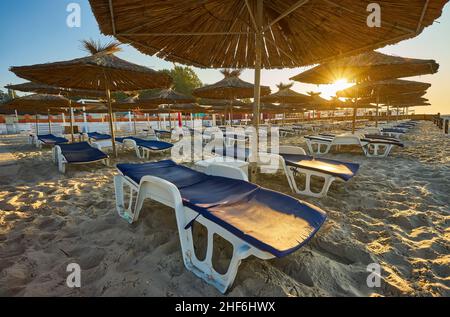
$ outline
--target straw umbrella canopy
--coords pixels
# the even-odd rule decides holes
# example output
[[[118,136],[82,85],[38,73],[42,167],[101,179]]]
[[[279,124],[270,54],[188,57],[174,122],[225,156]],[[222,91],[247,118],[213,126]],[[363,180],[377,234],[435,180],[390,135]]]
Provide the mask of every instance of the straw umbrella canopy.
[[[437,73],[440,65],[434,60],[408,58],[383,54],[375,51],[370,51],[354,56],[346,57],[316,66],[291,78],[293,80],[305,83],[316,84],[332,84],[341,79],[345,79],[349,82],[353,82],[358,83],[366,81],[376,81],[431,74]]]
[[[134,64],[121,59],[113,54],[120,51],[118,43],[110,43],[104,46],[92,41],[83,41],[86,50],[92,54],[89,56],[67,61],[34,65],[29,66],[13,67],[9,69],[18,76],[31,81],[59,87],[75,89],[100,90],[104,90],[108,104],[110,129],[112,138],[113,151],[117,157],[115,141],[115,135],[112,118],[111,91],[133,91],[156,88],[165,88],[171,85],[172,80],[169,75],[162,72],[158,72],[146,67]]]
[[[105,99],[107,94],[103,91],[96,90],[78,89],[71,89],[52,86],[33,82],[25,82],[25,83],[10,85],[6,85],[5,88],[25,92],[29,92],[41,94],[46,94],[61,95],[75,97],[87,97],[100,98]]]
[[[49,119],[49,130],[51,130],[50,114],[58,109],[64,108],[68,108],[72,103],[72,101],[60,95],[40,94],[33,94],[22,97],[13,99],[7,102],[5,105],[18,110],[25,111],[29,111],[33,113],[37,116],[38,112],[42,113],[45,109]],[[82,105],[75,103],[75,107]]]
[[[213,99],[229,99],[229,104],[230,118],[231,120],[233,105],[233,100],[237,99],[250,98],[254,97],[255,85],[244,81],[239,78],[241,71],[239,70],[233,70],[225,69],[220,72],[224,75],[224,78],[218,82],[213,84],[198,88],[193,91],[193,95],[197,97]],[[270,88],[266,86],[261,86],[261,95],[266,95],[270,94]]]
[[[372,51],[353,56],[345,57],[322,64],[295,76],[290,79],[311,84],[331,84],[340,79],[345,79],[350,82],[358,83],[387,80],[403,77],[417,76],[436,73],[440,67],[435,60],[415,59],[388,55],[373,51]],[[378,123],[378,107],[377,109],[376,124]],[[376,95],[377,99],[380,96]]]
[[[357,99],[363,97],[377,96],[377,104],[379,104],[379,97],[382,96],[385,98],[395,95],[405,93],[411,93],[426,90],[432,85],[428,83],[395,79],[391,80],[387,80],[374,82],[365,82],[337,92],[336,94],[338,97],[351,98],[355,98]]]
[[[30,92],[34,93],[41,94],[62,95],[68,97],[77,97],[84,98],[82,97],[106,98],[106,93],[103,91],[90,90],[82,89],[72,89],[57,87],[52,86],[38,83],[30,82],[26,82],[20,84],[12,85],[8,85],[4,87],[6,88],[16,90],[24,92]],[[72,142],[74,141],[73,126],[73,115],[72,102],[69,98],[69,112],[70,120],[71,138]]]
[[[299,93],[291,89],[294,83],[285,84],[281,83],[276,86],[280,89],[276,92],[266,96],[261,97],[261,102],[267,102],[285,104],[296,104],[307,103],[311,101],[310,96]]]
[[[144,107],[147,106],[161,105],[163,104],[168,106],[169,115],[171,114],[171,106],[177,104],[186,104],[195,102],[195,98],[185,95],[181,93],[177,92],[171,88],[167,89],[160,90],[157,94],[150,96],[140,97],[138,100],[138,104]],[[172,127],[171,118],[169,117],[170,127]]]
[[[374,82],[366,82],[361,84],[355,85],[351,87],[337,92],[336,94],[338,97],[349,98],[353,98],[370,97],[376,92],[381,95],[388,96],[402,93],[415,92],[426,90],[431,86],[431,84],[422,82],[395,79],[391,80],[387,80]]]

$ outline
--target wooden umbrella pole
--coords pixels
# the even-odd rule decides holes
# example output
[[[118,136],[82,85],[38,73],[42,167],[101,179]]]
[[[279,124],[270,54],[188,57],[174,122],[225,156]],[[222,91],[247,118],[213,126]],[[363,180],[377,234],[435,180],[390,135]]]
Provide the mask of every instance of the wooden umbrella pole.
[[[35,124],[36,136],[40,135],[39,134],[38,119],[38,115],[36,111],[35,116]]]
[[[133,114],[134,128],[134,134],[137,135],[136,119],[136,115],[134,111],[133,110]]]
[[[378,123],[379,109],[379,93],[377,93],[376,110],[375,125],[375,127],[378,127]]]
[[[52,134],[51,121],[50,115],[50,111],[49,108],[47,112],[48,115],[48,119],[49,133]]]
[[[256,9],[256,24],[255,37],[256,41],[255,46],[255,79],[254,94],[253,117],[253,123],[256,131],[254,139],[255,137],[256,148],[252,149],[254,150],[252,155],[253,157],[249,165],[249,177],[251,182],[256,182],[257,178],[257,166],[259,146],[259,133],[260,111],[260,103],[261,81],[262,48],[262,41],[263,19],[263,7],[264,3],[263,0],[257,0]]]
[[[70,119],[70,125],[71,137],[71,141],[74,142],[74,134],[73,117],[73,113],[72,102],[69,98],[69,103]]]
[[[115,140],[115,132],[113,120],[113,115],[111,99],[111,93],[109,88],[106,88],[106,92],[108,108],[109,122],[110,131],[111,135],[112,147],[114,155],[117,159],[118,155]]]

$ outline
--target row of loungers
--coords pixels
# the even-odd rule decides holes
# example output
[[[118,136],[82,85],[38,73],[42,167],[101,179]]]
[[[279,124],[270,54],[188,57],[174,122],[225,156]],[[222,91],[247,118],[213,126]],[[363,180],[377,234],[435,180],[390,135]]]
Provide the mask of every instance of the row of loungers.
[[[88,139],[92,144],[85,142],[71,143],[65,138],[56,136],[52,134],[32,136],[29,136],[39,149],[44,145],[53,147],[53,155],[54,161],[58,166],[60,172],[65,174],[66,164],[87,164],[99,162],[103,162],[105,165],[109,165],[109,156],[102,151],[105,147],[111,147],[111,136],[95,132],[87,134]],[[167,150],[174,146],[173,144],[156,140],[146,140],[134,137],[125,137],[123,138],[116,138],[116,141],[124,146],[134,148],[138,157],[148,159],[151,153],[159,152]],[[104,142],[107,142],[106,146]]]
[[[287,195],[264,188],[246,181],[242,173],[237,173],[235,167],[222,164],[210,164],[204,173],[177,164],[171,160],[137,164],[117,164],[118,175],[114,177],[116,208],[119,215],[129,223],[137,222],[145,199],[151,199],[174,209],[180,241],[183,260],[186,268],[223,293],[232,285],[242,260],[252,255],[264,260],[284,257],[294,252],[306,244],[318,231],[326,220],[326,212],[317,207]],[[360,165],[332,160],[316,158],[307,155],[303,149],[296,147],[281,146],[279,154],[266,154],[277,159],[288,177],[288,181],[295,192],[318,197],[324,196],[334,180],[339,179],[346,181],[352,178],[358,171]],[[219,273],[213,265],[214,235],[219,235],[232,245],[233,252],[226,274]],[[78,151],[89,151],[92,155],[102,153],[85,142],[74,144],[63,144],[55,146],[58,162],[80,161],[84,159]],[[200,260],[196,254],[193,236],[193,227],[197,221],[207,228],[206,256]],[[325,179],[324,186],[318,194],[310,191],[311,176],[320,176]],[[124,144],[134,142],[135,147],[151,148],[150,141],[133,138],[117,139]],[[295,182],[296,173],[306,173],[306,190],[299,190]],[[215,154],[226,156],[229,151],[225,148]],[[248,159],[251,153],[245,149],[243,156]],[[236,152],[233,146],[233,158]],[[106,158],[98,156],[99,160]]]

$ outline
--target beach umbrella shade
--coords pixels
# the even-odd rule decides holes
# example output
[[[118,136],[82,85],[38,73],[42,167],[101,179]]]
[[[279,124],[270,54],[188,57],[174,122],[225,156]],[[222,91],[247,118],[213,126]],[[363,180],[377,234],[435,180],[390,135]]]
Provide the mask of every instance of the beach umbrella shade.
[[[112,118],[111,91],[134,91],[157,88],[166,88],[170,86],[172,82],[170,76],[162,72],[158,72],[146,67],[131,63],[119,58],[115,55],[120,49],[118,43],[110,43],[104,46],[92,41],[83,41],[85,49],[92,54],[89,56],[67,61],[34,65],[29,66],[11,67],[10,70],[20,77],[31,81],[64,88],[76,89],[99,90],[104,90],[108,105],[110,130],[112,138],[113,151],[117,157],[115,141],[115,135]]]
[[[391,80],[386,80],[373,82],[371,81],[358,84],[346,89],[337,92],[336,95],[339,97],[349,98],[353,98],[357,99],[363,97],[368,97],[373,96],[385,98],[394,95],[404,93],[411,93],[426,90],[432,85],[428,83],[404,80],[393,79]],[[377,100],[377,104],[379,104],[379,100]]]
[[[435,60],[407,58],[403,57],[389,55],[374,51],[370,51],[354,56],[346,57],[322,64],[299,74],[290,79],[304,83],[317,84],[332,84],[339,80],[345,79],[349,82],[359,83],[367,81],[376,81],[423,75],[436,73],[439,69],[439,65]]]
[[[50,114],[58,109],[64,108],[68,108],[72,105],[72,101],[60,95],[40,94],[33,94],[22,97],[13,99],[4,104],[10,107],[22,111],[28,111],[32,113],[38,114],[38,112],[47,114],[49,119],[49,130],[51,130]],[[83,105],[77,103],[73,103],[75,107],[79,107]],[[59,112],[63,112],[62,110]]]
[[[398,94],[403,93],[410,93],[423,91],[428,89],[432,84],[421,82],[404,80],[396,79],[391,80],[387,80],[374,82],[365,82],[337,92],[336,94],[338,97],[349,98],[357,98],[368,97],[372,96],[377,93],[381,96],[389,96]]]
[[[349,82],[359,83],[385,80],[436,73],[440,67],[435,60],[415,59],[388,55],[374,51],[371,51],[353,56],[340,58],[327,63],[324,63],[290,78],[294,80],[305,83],[316,84],[331,84],[341,79],[345,79]],[[378,109],[377,107],[376,126],[378,123]]]
[[[20,84],[12,85],[8,85],[4,87],[6,88],[16,90],[24,92],[31,92],[41,94],[62,95],[66,97],[74,97],[85,98],[89,97],[100,98],[106,99],[106,95],[104,91],[89,90],[83,89],[72,89],[57,87],[52,86],[38,83],[30,82],[26,82]],[[74,141],[73,124],[73,111],[71,103],[72,99],[69,99],[69,108],[71,136],[72,143]]]
[[[285,104],[296,104],[307,103],[311,101],[310,96],[299,93],[291,89],[294,83],[285,84],[281,83],[277,85],[279,90],[277,92],[261,97],[261,101],[264,102],[276,103]]]
[[[155,95],[147,96],[139,98],[139,104],[144,106],[148,105],[152,106],[153,105],[159,105],[163,104],[168,105],[169,119],[170,127],[172,127],[171,114],[172,110],[171,109],[171,105],[178,104],[193,103],[195,102],[195,98],[185,95],[174,90],[170,88],[168,89],[164,89],[160,91]]]
[[[231,70],[225,69],[220,72],[225,76],[222,80],[216,83],[195,89],[192,94],[197,97],[213,99],[227,99],[231,101],[229,103],[230,117],[231,120],[232,112],[231,114],[233,104],[232,101],[236,99],[250,98],[254,97],[255,85],[244,81],[239,78],[241,71],[239,70]],[[270,88],[262,85],[261,90],[261,95],[266,95],[270,94]]]
[[[380,5],[382,12],[382,23],[376,27],[368,27],[368,3],[364,1],[344,0],[339,1],[277,0],[232,0],[228,1],[210,0],[200,1],[188,0],[184,1],[132,0],[89,0],[90,4],[101,31],[104,35],[112,35],[122,42],[130,44],[143,53],[156,56],[171,61],[206,68],[255,68],[254,110],[255,124],[258,125],[260,97],[261,68],[290,68],[322,63],[337,57],[349,56],[397,43],[403,40],[415,37],[442,15],[443,7],[449,0],[424,1],[420,0],[395,0],[383,1]],[[250,176],[255,174],[254,164]]]

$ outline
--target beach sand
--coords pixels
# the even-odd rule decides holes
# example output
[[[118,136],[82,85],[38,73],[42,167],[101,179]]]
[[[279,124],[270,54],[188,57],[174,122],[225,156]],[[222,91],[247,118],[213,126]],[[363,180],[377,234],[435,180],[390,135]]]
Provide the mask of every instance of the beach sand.
[[[266,261],[252,258],[243,261],[228,296],[450,296],[450,140],[429,122],[424,122],[406,136],[404,149],[395,149],[387,159],[370,159],[357,152],[350,154],[331,154],[326,157],[361,163],[361,170],[349,183],[334,182],[326,198],[320,199],[296,196],[323,209],[329,214],[327,221],[315,237],[304,247],[285,258]],[[69,166],[66,175],[59,174],[51,159],[51,149],[38,150],[27,144],[25,137],[0,137],[1,153],[11,152],[13,159],[1,166],[0,183],[0,296],[222,296],[218,291],[184,268],[173,210],[154,202],[146,201],[138,223],[129,225],[116,214],[113,184],[114,168],[101,165]],[[292,195],[283,175],[262,175],[258,181],[266,187]],[[66,268],[69,263],[79,263],[82,269],[81,288],[70,289],[66,285]],[[381,264],[381,287],[367,287],[367,266],[371,263]],[[218,264],[223,264],[230,249],[222,242],[218,249]],[[134,153],[120,154],[119,162],[139,162]],[[283,143],[305,146],[300,137],[283,138]],[[164,155],[153,156],[152,160],[163,159]],[[203,237],[201,230],[198,239]]]

